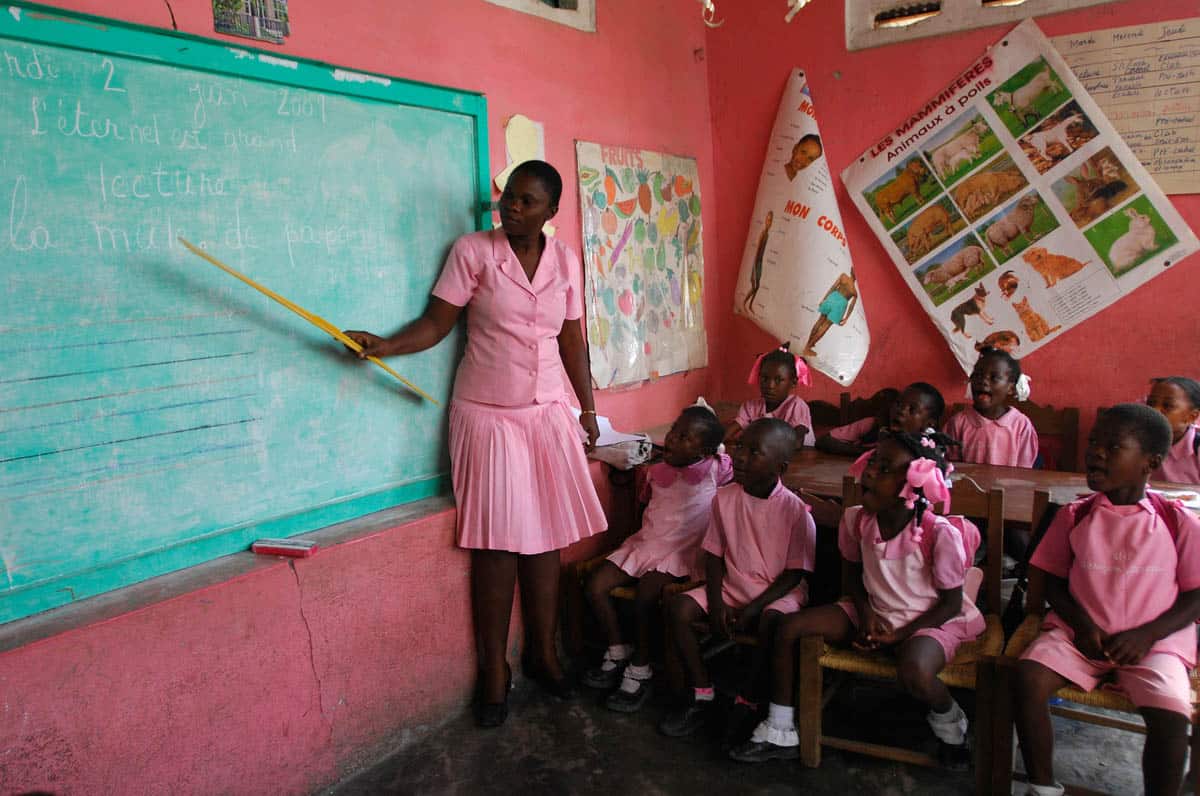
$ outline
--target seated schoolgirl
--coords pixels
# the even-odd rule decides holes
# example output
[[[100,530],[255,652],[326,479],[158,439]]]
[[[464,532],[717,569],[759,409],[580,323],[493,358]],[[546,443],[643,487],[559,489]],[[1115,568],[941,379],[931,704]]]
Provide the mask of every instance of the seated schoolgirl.
[[[700,545],[708,526],[713,498],[718,488],[732,480],[730,457],[717,451],[725,431],[714,413],[705,406],[692,406],[683,410],[664,440],[663,461],[650,467],[646,485],[649,497],[640,530],[628,538],[593,574],[587,588],[589,600],[608,638],[608,647],[601,664],[585,673],[582,682],[591,687],[605,689],[621,686],[606,698],[607,707],[624,713],[640,710],[649,695],[652,672],[650,664],[650,635],[663,587],[686,577],[700,577]],[[636,584],[634,606],[636,645],[625,642],[610,593],[614,587]]]
[[[1152,796],[1176,796],[1180,790],[1192,711],[1188,671],[1196,664],[1197,638],[1195,623],[1200,617],[1200,520],[1177,502],[1147,491],[1147,479],[1161,464],[1170,446],[1171,427],[1161,414],[1142,404],[1120,404],[1103,413],[1090,433],[1085,460],[1088,486],[1097,493],[1068,504],[1058,512],[1030,560],[1046,577],[1045,592],[1050,608],[1040,633],[1021,657],[1017,671],[1016,726],[1029,783],[1027,793],[1039,796],[1064,793],[1053,777],[1053,732],[1047,701],[1059,688],[1071,684],[1088,691],[1111,679],[1144,716],[1146,727],[1143,767],[1144,791]]]
[[[931,385],[923,382],[911,384],[899,393],[894,390],[882,390],[873,397],[882,399],[876,417],[866,418],[835,429],[817,439],[816,447],[825,452],[850,456],[859,456],[876,445],[881,431],[885,430],[915,433],[931,427],[935,428],[940,425],[945,406],[944,399],[938,390]]]
[[[1030,419],[1010,404],[1014,399],[1027,400],[1029,395],[1028,378],[1022,374],[1020,363],[1006,351],[996,348],[984,347],[969,378],[973,405],[950,417],[945,429],[947,436],[962,441],[951,458],[973,463],[1001,465],[1032,468],[1038,456],[1038,437]]]
[[[670,632],[690,683],[692,693],[680,708],[671,712],[658,726],[663,735],[682,737],[693,733],[706,722],[714,701],[713,683],[702,659],[694,623],[706,618],[713,638],[726,639],[736,632],[758,632],[762,651],[768,647],[772,629],[766,618],[796,611],[807,601],[807,577],[814,565],[816,530],[807,505],[780,480],[794,452],[797,437],[794,428],[780,419],[766,418],[751,422],[732,448],[734,483],[718,489],[712,508],[712,516],[702,545],[705,555],[705,585],[673,597],[669,605]],[[751,701],[740,694],[739,704],[747,708]]]
[[[802,358],[789,353],[790,343],[785,342],[777,349],[757,356],[746,383],[759,386],[761,397],[743,403],[734,421],[726,426],[725,442],[733,442],[751,422],[761,418],[777,418],[795,428],[803,444],[811,446],[815,443],[810,409],[804,400],[792,393],[798,384],[811,385],[811,378],[808,367]]]
[[[1200,383],[1187,377],[1174,376],[1153,380],[1151,391],[1146,401],[1147,405],[1161,413],[1167,419],[1172,431],[1172,445],[1161,466],[1150,475],[1153,480],[1190,484],[1200,484],[1200,430],[1196,425],[1200,412]]]
[[[797,757],[799,740],[794,723],[794,679],[797,643],[802,636],[819,635],[834,644],[850,644],[863,651],[891,648],[897,659],[900,684],[914,697],[931,708],[926,719],[952,762],[963,762],[968,718],[937,675],[954,657],[959,644],[979,637],[986,624],[970,596],[964,594],[964,582],[980,540],[977,528],[961,518],[936,516],[930,504],[948,500],[946,446],[951,440],[936,431],[885,433],[876,449],[860,458],[850,470],[861,477],[862,505],[846,509],[839,530],[839,551],[851,566],[850,601],[804,609],[779,620],[772,653],[771,680],[772,699],[767,714],[748,741],[731,751],[731,758],[744,762]]]

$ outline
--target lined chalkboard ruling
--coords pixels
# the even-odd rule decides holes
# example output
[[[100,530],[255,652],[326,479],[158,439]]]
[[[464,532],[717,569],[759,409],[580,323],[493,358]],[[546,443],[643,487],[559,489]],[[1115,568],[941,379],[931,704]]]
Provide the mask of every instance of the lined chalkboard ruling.
[[[362,346],[344,334],[336,327],[323,318],[308,311],[225,264],[181,236],[177,239],[193,253],[262,293],[322,330],[357,353],[362,350]],[[372,356],[366,358],[394,377],[411,390],[436,405],[441,405],[438,401],[410,382],[377,357]]]
[[[445,410],[329,345],[328,331],[281,316],[273,300],[196,261],[179,236],[323,317],[378,329],[421,314],[455,238],[490,225],[486,101],[480,94],[407,81],[231,44],[8,0],[0,13],[0,564],[0,623],[245,549],[257,538],[287,538],[450,490]],[[428,397],[447,404],[464,339],[461,327],[436,347],[403,359],[402,374]]]

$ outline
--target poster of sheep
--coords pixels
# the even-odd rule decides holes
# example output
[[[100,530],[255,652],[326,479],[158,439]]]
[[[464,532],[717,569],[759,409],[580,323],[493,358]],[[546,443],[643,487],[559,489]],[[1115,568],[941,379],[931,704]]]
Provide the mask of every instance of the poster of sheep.
[[[1199,249],[1197,239],[1033,21],[1022,22],[940,92],[903,119],[841,173],[848,192],[950,346],[958,362],[969,374],[980,348],[992,344],[1024,357]]]
[[[818,127],[813,102],[804,72],[795,68],[789,77],[768,144],[735,292],[734,311],[750,319],[780,341],[789,341],[793,352],[802,353],[809,365],[845,386],[854,380],[866,359],[870,338],[863,306]]]

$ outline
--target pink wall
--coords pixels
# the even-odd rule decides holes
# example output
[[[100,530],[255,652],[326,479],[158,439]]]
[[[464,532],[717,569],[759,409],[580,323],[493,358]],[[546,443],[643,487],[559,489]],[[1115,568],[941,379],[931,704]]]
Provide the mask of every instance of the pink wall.
[[[485,93],[489,108],[489,135],[493,173],[505,164],[503,121],[518,112],[545,124],[547,159],[564,174],[564,196],[555,224],[559,235],[578,251],[580,243],[578,188],[574,175],[575,138],[696,157],[704,205],[704,250],[716,252],[717,236],[713,222],[714,186],[704,28],[692,0],[605,0],[597,5],[597,34],[589,34],[476,0],[439,0],[429,3],[362,0],[351,2],[291,2],[292,34],[285,45],[261,47],[350,67]],[[611,416],[618,427],[630,429],[666,422],[708,388],[708,370],[668,377],[634,390],[614,391],[598,396],[598,411]],[[161,0],[48,0],[52,5],[157,27],[171,27],[166,6]],[[214,35],[209,0],[192,0],[172,4],[180,31],[247,44],[248,40]],[[706,291],[705,310],[711,319],[730,302],[717,302],[718,291]],[[718,262],[710,258],[709,273],[716,272]]]
[[[722,350],[731,353],[715,377],[722,398],[747,397],[753,389],[743,383],[752,352],[765,350],[773,342],[752,323],[729,312],[766,143],[785,81],[794,66],[806,70],[831,170],[835,175],[915,106],[936,93],[1004,33],[1005,26],[851,53],[844,49],[843,3],[817,0],[786,25],[775,3],[719,3],[726,25],[709,33],[708,46],[716,175],[721,194],[716,216],[720,236],[707,261],[721,263],[716,329]],[[1180,373],[1197,377],[1196,349],[1200,341],[1200,317],[1195,302],[1200,256],[1193,256],[1120,302],[1065,333],[1055,343],[1030,355],[1023,365],[1033,379],[1034,401],[1081,407],[1084,437],[1097,407],[1144,396],[1148,377]],[[869,357],[851,391],[856,395],[921,379],[935,383],[951,402],[961,399],[966,380],[935,329],[835,177],[835,183],[872,336]],[[1128,1],[1039,19],[1047,36],[1196,15],[1195,0]],[[1174,197],[1175,204],[1192,227],[1200,229],[1200,196]],[[810,396],[830,400],[841,391],[834,381],[818,375]]]
[[[8,650],[4,633],[23,636],[31,620],[0,628],[0,751],[0,790],[48,789],[58,793],[125,792],[305,792],[326,784],[411,732],[455,714],[467,701],[474,677],[466,555],[452,546],[453,513],[446,512],[327,549],[309,561],[253,565],[240,577],[135,609],[118,609],[111,618]],[[503,164],[503,120],[517,111],[545,124],[548,156],[567,179],[558,225],[561,237],[578,250],[580,236],[573,153],[575,137],[696,156],[707,203],[704,218],[715,217],[704,29],[693,0],[604,0],[598,12],[598,34],[586,34],[475,0],[440,0],[434,3],[323,0],[290,4],[294,34],[280,51],[356,68],[483,92],[488,96],[492,163]],[[707,387],[707,370],[598,398],[599,408],[627,429],[666,421]],[[162,28],[171,26],[162,0],[57,0],[58,6]],[[180,30],[213,37],[209,0],[173,2]],[[614,526],[622,520],[599,464],[592,471]],[[604,540],[594,538],[567,551],[567,560],[594,554]],[[705,249],[716,248],[715,224],[707,224]],[[706,312],[717,314],[717,292],[709,291]]]

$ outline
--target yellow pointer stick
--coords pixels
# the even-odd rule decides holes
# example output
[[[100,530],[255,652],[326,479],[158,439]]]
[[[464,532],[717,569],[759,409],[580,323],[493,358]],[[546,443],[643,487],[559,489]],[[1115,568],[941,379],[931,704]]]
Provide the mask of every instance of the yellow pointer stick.
[[[308,321],[351,349],[356,352],[362,351],[362,346],[326,320],[306,310],[216,259],[203,250],[179,236],[178,241],[193,253],[262,293]],[[371,356],[367,359],[377,365],[395,378],[412,391],[436,405],[441,405],[438,401],[410,382],[377,357]]]

